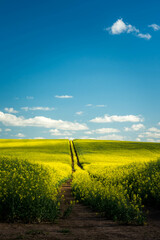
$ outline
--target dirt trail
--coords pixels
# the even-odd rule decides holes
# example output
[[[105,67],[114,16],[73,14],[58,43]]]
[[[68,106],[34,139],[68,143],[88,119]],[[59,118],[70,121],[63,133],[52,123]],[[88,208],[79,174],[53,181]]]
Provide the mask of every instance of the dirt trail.
[[[16,223],[12,224],[0,223],[0,240],[8,239],[13,240],[20,239],[31,240],[60,240],[64,239],[69,240],[119,240],[153,240],[160,240],[160,211],[151,211],[148,220],[148,224],[145,226],[124,226],[102,217],[95,212],[93,212],[90,208],[79,203],[75,204],[71,210],[70,201],[74,201],[74,197],[72,196],[71,185],[71,178],[62,187],[61,192],[61,196],[64,195],[61,201],[61,216],[55,223],[25,224]],[[72,168],[74,172],[74,162],[72,161]],[[73,160],[73,153],[71,153],[72,160]]]
[[[70,141],[70,145],[71,147],[70,148],[71,149],[71,157],[72,157],[73,161],[74,162],[73,156],[75,156],[76,157],[76,162],[77,162],[77,164],[80,168],[83,169],[83,168],[79,160],[79,158],[73,141]],[[73,145],[71,146],[71,145]],[[73,152],[74,151],[74,153]],[[73,146],[73,147],[72,147]]]
[[[74,172],[75,171],[74,166],[74,159],[72,147],[73,146],[73,142],[71,141],[69,141],[70,151],[71,158],[72,166],[72,172]]]
[[[123,226],[110,220],[101,217],[94,212],[89,208],[78,203],[76,203],[71,212],[68,216],[64,217],[63,214],[67,208],[70,201],[74,199],[71,193],[71,182],[69,181],[63,185],[61,193],[65,195],[65,200],[63,201],[61,206],[62,216],[58,219],[56,223],[24,224],[16,223],[12,224],[0,223],[0,240],[16,240],[20,239],[31,240],[92,240],[151,240],[160,240],[160,211],[152,211],[148,220],[148,225],[144,226]]]

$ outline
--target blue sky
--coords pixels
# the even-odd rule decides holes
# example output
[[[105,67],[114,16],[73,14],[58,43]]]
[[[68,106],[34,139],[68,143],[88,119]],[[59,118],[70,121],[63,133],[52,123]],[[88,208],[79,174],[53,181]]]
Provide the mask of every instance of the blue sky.
[[[72,1],[34,0],[21,1],[1,0],[0,5],[0,113],[0,138],[88,138],[160,142],[160,99],[159,95],[160,89],[160,19],[159,15],[160,9],[160,2],[156,0],[150,1],[126,1],[76,0]]]

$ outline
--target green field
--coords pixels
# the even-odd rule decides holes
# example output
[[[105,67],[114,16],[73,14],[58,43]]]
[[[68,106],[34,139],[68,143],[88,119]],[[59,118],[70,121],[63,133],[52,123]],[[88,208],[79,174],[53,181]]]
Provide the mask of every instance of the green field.
[[[128,224],[144,224],[145,218],[144,206],[159,207],[160,203],[160,159],[160,143],[142,143],[132,142],[110,141],[82,140],[75,140],[74,144],[78,157],[80,163],[84,170],[78,170],[74,175],[72,184],[75,196],[81,201],[95,209],[103,213],[107,217]]]

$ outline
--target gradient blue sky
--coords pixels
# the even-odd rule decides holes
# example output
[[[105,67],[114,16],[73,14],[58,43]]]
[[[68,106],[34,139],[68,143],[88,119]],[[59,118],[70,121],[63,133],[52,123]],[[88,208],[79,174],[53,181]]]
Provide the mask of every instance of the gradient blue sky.
[[[131,1],[77,0],[72,1],[36,0],[13,0],[0,0],[0,7],[0,128],[0,138],[88,138],[145,141],[160,141],[160,46],[160,1],[156,0],[150,1]]]

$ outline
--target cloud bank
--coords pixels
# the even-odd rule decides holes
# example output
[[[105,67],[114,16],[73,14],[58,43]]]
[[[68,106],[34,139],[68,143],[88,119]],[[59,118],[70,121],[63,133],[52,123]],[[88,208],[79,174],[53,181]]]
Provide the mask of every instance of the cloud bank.
[[[142,122],[143,120],[144,119],[139,116],[131,115],[120,116],[116,115],[108,116],[110,115],[106,115],[103,117],[97,117],[93,119],[90,120],[90,122],[99,123],[103,123],[118,122]]]
[[[138,136],[140,138],[146,138],[146,137],[150,139],[151,138],[160,138],[160,129],[158,129],[154,127],[150,128],[149,127],[148,131],[147,131],[143,133]]]
[[[95,134],[103,134],[110,133],[114,133],[121,132],[117,129],[113,128],[99,128],[101,129],[97,129],[85,132],[85,134],[90,134],[88,135]]]
[[[76,111],[76,115],[82,115],[84,113],[81,111],[77,112]]]
[[[18,111],[17,111],[13,108],[4,108],[5,111],[9,113],[18,113]]]
[[[25,127],[29,126],[34,127],[55,128],[57,129],[68,130],[73,130],[77,131],[82,130],[86,130],[89,128],[84,124],[74,123],[72,122],[60,120],[56,120],[42,116],[37,116],[33,118],[30,118],[26,119],[23,117],[22,116],[18,117],[12,114],[7,114],[0,111],[0,122],[4,124],[6,126],[10,126]]]
[[[126,127],[123,129],[128,132],[129,131],[137,131],[141,130],[145,128],[143,124],[133,124],[130,128]]]
[[[102,136],[95,138],[98,140],[122,140],[120,141],[125,140],[125,137],[120,135],[112,134],[110,135]]]
[[[73,98],[73,96],[65,95],[60,95],[62,96],[56,95],[55,98],[65,99],[72,98]]]
[[[21,138],[25,137],[25,135],[21,133],[19,133],[15,136]]]
[[[32,110],[30,111],[35,111],[39,110],[44,111],[50,111],[54,110],[54,108],[44,107],[23,107],[20,109],[27,111]]]
[[[57,136],[71,136],[72,134],[72,133],[67,131],[61,132],[57,129],[51,129],[49,132],[52,134],[50,135]]]

